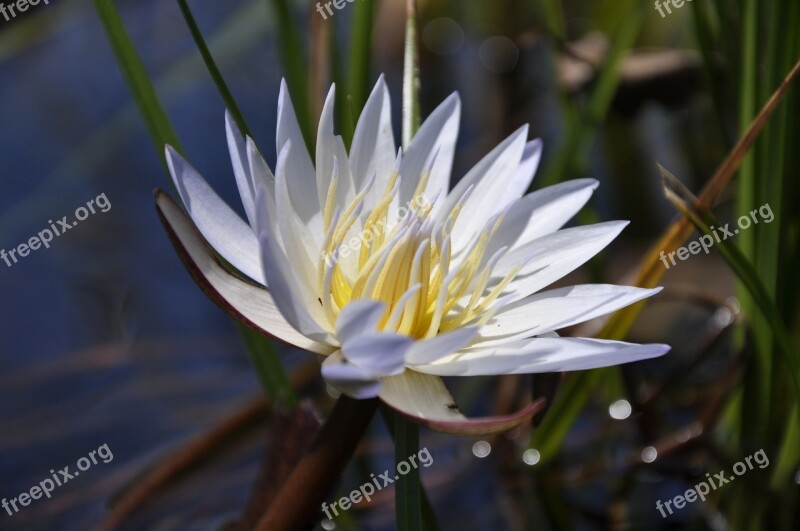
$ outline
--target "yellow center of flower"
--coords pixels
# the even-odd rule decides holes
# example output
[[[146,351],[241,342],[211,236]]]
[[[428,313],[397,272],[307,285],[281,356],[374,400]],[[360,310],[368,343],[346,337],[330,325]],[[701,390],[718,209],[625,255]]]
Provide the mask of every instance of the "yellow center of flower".
[[[500,250],[487,260],[485,256],[488,243],[502,222],[502,216],[495,217],[464,252],[456,267],[451,267],[451,233],[469,193],[465,194],[443,222],[435,224],[431,218],[432,205],[422,193],[426,186],[429,175],[423,176],[409,205],[408,214],[392,227],[386,225],[397,193],[398,173],[393,172],[381,197],[363,223],[357,259],[352,259],[345,268],[337,251],[357,224],[369,186],[360,192],[339,216],[333,211],[338,183],[338,174],[333,176],[323,213],[323,221],[326,234],[322,255],[317,269],[319,300],[331,325],[335,324],[340,309],[352,301],[360,299],[379,300],[388,306],[378,328],[422,339],[465,325],[486,323],[494,313],[491,306],[519,271],[522,265],[514,268],[499,281],[491,282],[491,272],[505,249]]]

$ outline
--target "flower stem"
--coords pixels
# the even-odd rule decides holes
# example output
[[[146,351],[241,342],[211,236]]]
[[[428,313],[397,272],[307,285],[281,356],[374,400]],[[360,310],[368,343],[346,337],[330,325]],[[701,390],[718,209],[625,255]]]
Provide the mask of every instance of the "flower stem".
[[[416,455],[419,449],[419,430],[417,425],[396,414],[394,418],[395,452],[395,469],[398,473],[398,478],[395,484],[395,503],[396,523],[398,531],[414,531],[422,529],[421,520],[421,501],[419,469],[415,466],[408,467],[408,457]],[[406,474],[401,474],[398,465],[404,464],[403,470],[410,468]]]
[[[310,526],[318,517],[322,504],[330,494],[355,450],[360,439],[375,413],[378,403],[378,399],[356,400],[341,395],[331,414],[306,455],[299,462],[256,527],[256,531],[278,531],[304,529]]]
[[[238,323],[237,328],[246,348],[246,352],[255,370],[260,383],[277,411],[288,413],[294,410],[298,404],[298,399],[287,373],[282,364],[274,345],[254,331]]]
[[[407,0],[407,15],[405,37],[402,118],[402,145],[404,150],[408,149],[413,138],[420,126],[420,108],[419,95],[420,85],[416,21],[416,0]]]

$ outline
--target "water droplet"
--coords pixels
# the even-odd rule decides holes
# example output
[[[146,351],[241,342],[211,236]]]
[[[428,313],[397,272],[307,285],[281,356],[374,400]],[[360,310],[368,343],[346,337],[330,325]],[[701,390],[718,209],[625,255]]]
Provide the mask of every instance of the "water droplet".
[[[531,466],[537,464],[540,460],[541,455],[539,451],[534,449],[528,449],[522,454],[522,459],[524,463]]]
[[[488,456],[491,452],[491,445],[486,441],[478,441],[472,446],[472,451],[475,456],[479,458],[484,458]]]
[[[323,519],[321,522],[321,527],[326,530],[332,530],[336,528],[335,523],[331,520],[327,519]]]
[[[711,326],[721,329],[726,327],[732,324],[734,320],[734,315],[728,307],[719,307],[711,318]]]
[[[676,438],[680,443],[685,443],[690,439],[692,434],[692,430],[690,428],[686,428],[681,430],[677,433]]]
[[[655,461],[657,457],[658,453],[656,449],[652,446],[648,446],[642,450],[641,457],[643,462],[647,463],[651,463]]]
[[[620,399],[612,403],[609,407],[609,415],[613,418],[617,420],[622,420],[628,418],[631,414],[632,410],[632,406],[628,401],[624,399]]]

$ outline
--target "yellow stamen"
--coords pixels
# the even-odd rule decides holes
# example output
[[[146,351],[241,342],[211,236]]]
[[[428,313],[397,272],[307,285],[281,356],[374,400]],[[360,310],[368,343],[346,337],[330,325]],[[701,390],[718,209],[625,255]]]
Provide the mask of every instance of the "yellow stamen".
[[[399,174],[394,170],[381,195],[368,213],[362,227],[361,246],[357,260],[347,262],[345,267],[338,263],[338,251],[359,220],[369,185],[356,195],[341,214],[334,212],[337,189],[340,183],[338,173],[332,177],[323,214],[323,223],[326,233],[321,260],[317,271],[320,300],[330,324],[334,326],[341,308],[358,299],[377,300],[386,303],[386,310],[379,323],[379,329],[395,332],[417,338],[431,338],[441,332],[469,324],[487,322],[498,309],[492,305],[521,270],[521,265],[514,267],[499,283],[489,290],[492,273],[505,249],[500,250],[487,260],[486,252],[503,219],[500,214],[452,259],[452,235],[471,190],[464,194],[445,218],[433,219],[433,204],[411,201],[407,206],[409,213],[395,226],[389,226],[392,205],[397,197]],[[415,199],[427,188],[430,172],[428,168],[415,189]],[[458,265],[451,270],[452,260]]]

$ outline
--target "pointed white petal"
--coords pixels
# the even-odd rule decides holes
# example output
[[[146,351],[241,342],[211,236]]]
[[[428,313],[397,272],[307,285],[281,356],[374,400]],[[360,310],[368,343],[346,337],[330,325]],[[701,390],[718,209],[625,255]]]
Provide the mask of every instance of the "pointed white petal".
[[[250,166],[248,160],[247,148],[245,140],[229,111],[226,110],[225,117],[227,142],[235,178],[243,206],[248,220],[251,227],[253,227],[255,222],[255,210],[254,201],[255,191],[252,178],[250,172]]]
[[[416,370],[430,374],[442,376],[469,376],[573,371],[597,368],[643,360],[663,355],[671,348],[667,345],[657,344],[642,345],[615,341],[582,338],[534,338],[513,342],[495,347],[475,348],[440,359],[435,363],[417,366]]]
[[[260,266],[258,241],[253,231],[213,190],[196,170],[172,148],[168,146],[166,150],[166,158],[174,183],[189,214],[197,227],[214,249],[236,268],[252,279],[265,285],[266,281]]]
[[[335,171],[339,172],[335,205],[344,210],[355,196],[352,171],[350,163],[342,137],[334,133],[335,85],[332,85],[325,102],[320,119],[317,137],[316,160],[316,176],[318,199],[318,208],[322,211],[325,206],[330,185]]]
[[[373,375],[384,376],[396,375],[403,372],[405,355],[414,341],[408,336],[391,333],[374,332],[355,337],[346,342],[342,342],[342,352],[347,360]]]
[[[247,140],[247,149],[248,161],[250,169],[250,175],[253,180],[254,190],[261,189],[255,219],[256,224],[253,228],[254,234],[258,229],[257,221],[259,218],[259,211],[263,211],[266,214],[262,218],[271,225],[269,225],[271,233],[275,236],[279,246],[284,249],[283,240],[278,227],[278,220],[275,190],[275,177],[258,150],[253,140],[249,138]],[[256,200],[254,195],[254,204]]]
[[[336,333],[337,337],[341,343],[345,343],[361,335],[375,333],[382,316],[386,309],[386,305],[381,302],[369,300],[356,300],[343,307],[338,316],[336,323]]]
[[[534,240],[504,255],[499,261],[492,278],[500,278],[521,262],[526,264],[504,292],[510,296],[509,303],[518,300],[542,289],[565,276],[583,264],[607,246],[622,230],[629,223],[626,221],[615,221],[564,229]]]
[[[383,76],[381,75],[366,103],[357,124],[350,153],[350,161],[352,168],[355,190],[361,190],[369,179],[375,176],[376,180],[371,191],[366,198],[366,207],[371,209],[383,193],[387,182],[394,168],[396,147],[392,128],[390,95]]]
[[[288,141],[294,146],[287,161],[287,172],[291,177],[287,182],[292,204],[300,219],[311,228],[317,248],[321,248],[322,228],[321,212],[317,194],[316,173],[305,144],[289,94],[285,81],[282,79],[278,104],[278,119],[276,139],[276,152],[280,153]]]
[[[538,168],[542,153],[542,142],[539,138],[527,143],[524,149],[521,161],[513,177],[509,182],[505,193],[500,201],[501,205],[508,205],[523,196],[529,188],[532,181]]]
[[[299,280],[282,249],[278,246],[271,228],[274,224],[268,212],[259,208],[257,217],[262,263],[265,275],[270,285],[270,290],[278,308],[289,323],[302,334],[319,342],[329,343],[332,329],[325,316],[317,297],[303,281]],[[263,185],[256,189],[256,203],[261,203],[266,192]]]
[[[566,287],[538,293],[508,305],[497,312],[480,330],[480,338],[475,342],[475,347],[493,345],[541,334],[574,325],[615,311],[659,292],[662,288],[646,289],[628,286],[593,284]]]
[[[423,170],[428,164],[435,154],[436,160],[431,172],[428,184],[423,194],[429,202],[437,193],[444,197],[448,190],[460,119],[461,102],[458,93],[453,93],[433,111],[421,126],[403,157],[400,168],[400,189],[398,198],[399,206],[404,206],[412,200]],[[443,207],[441,198],[434,207],[434,213]]]
[[[317,265],[319,261],[319,254],[312,255],[308,252],[315,252],[314,248],[310,250],[303,244],[313,240],[308,227],[299,219],[291,206],[291,202],[289,197],[288,182],[291,178],[288,174],[288,160],[294,147],[291,142],[287,142],[279,154],[276,166],[275,194],[277,228],[273,223],[269,225],[269,233],[274,234],[276,227],[282,238],[283,249],[298,281],[302,282],[306,291],[310,293],[318,293],[317,278]]]
[[[439,335],[427,340],[416,340],[406,355],[406,363],[410,365],[423,364],[429,363],[435,360],[466,348],[477,337],[478,327],[464,327]]]
[[[539,401],[529,404],[519,411],[509,415],[469,419],[460,412],[453,398],[440,378],[407,369],[403,374],[382,379],[383,386],[379,394],[382,401],[392,408],[413,421],[440,432],[463,435],[486,435],[504,432],[526,422],[543,407],[544,401]]]
[[[339,174],[335,205],[343,212],[353,201],[357,192],[354,181],[355,179],[345,145],[342,137],[337,135],[334,140],[335,166]]]
[[[296,347],[313,352],[325,355],[335,350],[332,345],[310,339],[301,334],[285,320],[268,291],[230,273],[218,260],[208,245],[202,238],[196,228],[177,205],[164,193],[159,191],[156,196],[156,200],[160,216],[179,255],[194,278],[211,299],[228,313],[248,326]]]
[[[599,183],[593,179],[576,179],[557,184],[534,192],[523,197],[512,204],[487,248],[486,256],[489,256],[502,247],[506,247],[512,251],[533,240],[551,233],[559,229],[577,213],[587,202]]]
[[[335,85],[332,85],[326,98],[320,118],[318,128],[316,150],[316,177],[318,198],[320,209],[324,208],[333,173],[334,163],[334,156],[336,152],[334,128],[334,117]]]
[[[341,351],[336,351],[325,359],[321,368],[322,377],[332,386],[342,393],[354,399],[361,399],[374,398],[381,388],[381,382],[367,371],[352,364],[343,357]]]
[[[247,138],[247,161],[254,191],[259,186],[263,186],[266,193],[265,198],[267,202],[256,205],[260,209],[267,209],[271,212],[276,212],[275,195],[275,178],[271,170],[263,158],[254,142],[251,138]],[[254,219],[254,224],[257,217],[257,213]],[[255,225],[253,225],[253,230],[256,230]],[[255,191],[253,201],[255,202]]]
[[[255,197],[255,189],[258,184],[263,183],[267,185],[270,189],[274,190],[274,186],[275,178],[271,170],[258,149],[254,141],[248,137],[246,142],[247,156],[247,163],[249,164],[250,178],[251,178]],[[257,206],[261,208],[262,204]]]
[[[452,192],[446,199],[443,213],[449,213],[460,198],[472,187],[472,192],[464,204],[464,208],[453,229],[453,252],[457,255],[469,245],[475,235],[487,225],[488,220],[507,206],[501,202],[520,162],[525,145],[528,128],[527,124],[517,130],[481,160],[455,187]]]

